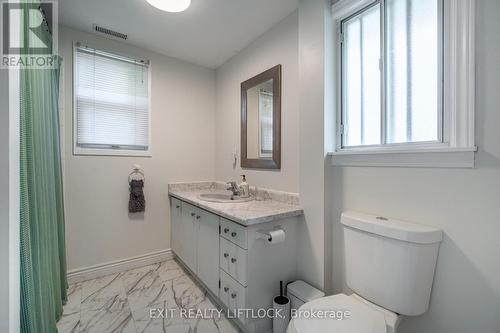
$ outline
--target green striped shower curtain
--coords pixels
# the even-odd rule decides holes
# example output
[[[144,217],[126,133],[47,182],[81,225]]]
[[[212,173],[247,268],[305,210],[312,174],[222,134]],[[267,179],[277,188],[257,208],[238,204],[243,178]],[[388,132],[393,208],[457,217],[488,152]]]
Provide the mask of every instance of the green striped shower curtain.
[[[50,333],[57,332],[56,321],[62,314],[62,307],[66,299],[67,280],[66,275],[65,238],[60,141],[59,115],[58,106],[60,58],[54,55],[56,64],[55,69],[38,69],[20,68],[20,199],[21,209],[20,214],[21,232],[20,236],[21,266],[21,333]],[[51,44],[52,36],[47,30],[42,37],[44,43]],[[27,32],[27,25],[23,24],[22,31]]]

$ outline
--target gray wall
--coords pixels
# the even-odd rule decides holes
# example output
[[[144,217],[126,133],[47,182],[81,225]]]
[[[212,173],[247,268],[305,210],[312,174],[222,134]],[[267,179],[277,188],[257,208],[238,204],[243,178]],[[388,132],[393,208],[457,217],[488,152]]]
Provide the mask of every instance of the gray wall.
[[[170,219],[167,186],[169,182],[213,180],[215,176],[215,71],[123,43],[67,28],[61,26],[59,48],[63,58],[62,88],[63,160],[65,188],[67,266],[70,270],[141,255],[170,248]],[[95,47],[123,54],[149,59],[151,64],[152,157],[73,156],[72,104],[72,41],[80,41]],[[140,164],[145,172],[146,211],[144,215],[129,216],[127,210],[129,193],[127,179],[134,164]]]
[[[477,155],[477,166],[475,170],[391,168],[332,168],[333,180],[327,185],[333,189],[334,216],[333,245],[333,284],[335,292],[346,291],[344,273],[342,232],[339,221],[340,213],[347,209],[393,217],[436,226],[443,229],[445,236],[441,245],[429,312],[420,317],[406,318],[401,325],[400,333],[498,333],[500,329],[500,127],[500,22],[498,18],[500,4],[498,0],[477,0],[476,43],[477,68],[476,75],[476,142],[479,147]]]
[[[0,160],[0,332],[8,332],[9,318],[9,225],[9,100],[8,96],[9,92],[8,83],[8,71],[4,69],[0,69]]]
[[[329,291],[331,278],[331,259],[326,261],[331,255],[331,250],[327,251],[331,243],[331,234],[328,230],[329,225],[324,223],[330,202],[326,202],[328,191],[325,185],[328,175],[325,171],[325,159],[329,150],[334,136],[330,133],[331,115],[331,59],[332,23],[329,0],[301,0],[299,4],[299,88],[300,128],[299,153],[300,170],[299,175],[300,203],[304,210],[304,223],[300,224],[300,231],[298,262],[299,277],[319,288]]]
[[[298,40],[297,36],[298,28],[298,14],[294,12],[266,32],[216,70],[216,103],[217,107],[216,116],[216,180],[239,180],[242,173],[247,174],[247,180],[251,185],[293,192],[298,192],[299,153],[297,148],[299,139],[298,76]],[[240,83],[278,64],[282,64],[282,103],[281,107],[282,123],[282,169],[277,171],[241,169],[239,159],[237,166],[233,168],[232,152],[240,153]]]
[[[216,178],[220,180],[238,179],[240,174],[246,173],[248,182],[252,185],[300,193],[301,204],[305,210],[305,216],[300,226],[298,265],[299,277],[320,288],[324,288],[325,284],[331,281],[330,274],[331,270],[324,269],[331,266],[331,254],[326,257],[330,259],[325,266],[325,250],[323,237],[331,238],[331,233],[325,232],[324,217],[324,160],[326,153],[326,145],[322,128],[325,123],[323,111],[327,94],[323,93],[328,86],[326,82],[325,54],[327,35],[327,21],[329,10],[329,1],[313,1],[305,0],[300,2],[298,13],[294,12],[261,36],[216,70],[217,115],[216,146]],[[233,170],[231,152],[240,152],[240,83],[253,76],[278,64],[282,64],[282,168],[278,171],[241,169],[239,163]]]

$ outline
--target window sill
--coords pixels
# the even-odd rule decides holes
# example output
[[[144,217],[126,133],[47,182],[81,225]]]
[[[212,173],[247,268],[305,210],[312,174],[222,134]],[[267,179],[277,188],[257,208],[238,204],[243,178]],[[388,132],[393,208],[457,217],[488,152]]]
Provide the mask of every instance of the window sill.
[[[403,167],[426,168],[474,168],[475,164],[475,153],[478,147],[458,148],[441,147],[439,148],[430,148],[410,150],[408,149],[389,149],[385,148],[369,149],[344,150],[333,152],[328,154],[331,158],[331,162],[333,166],[383,167]]]
[[[103,156],[126,157],[152,157],[152,151],[132,150],[124,150],[116,149],[118,150],[108,149],[90,149],[74,148],[73,155],[76,156]]]

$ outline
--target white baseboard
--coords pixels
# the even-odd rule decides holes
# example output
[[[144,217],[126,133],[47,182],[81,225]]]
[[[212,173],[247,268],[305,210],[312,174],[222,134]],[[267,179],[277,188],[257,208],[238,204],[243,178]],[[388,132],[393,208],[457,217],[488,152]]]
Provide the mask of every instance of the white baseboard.
[[[96,265],[70,270],[67,275],[69,284],[93,279],[107,275],[125,271],[132,269],[141,267],[175,258],[171,248],[134,257],[118,260]]]

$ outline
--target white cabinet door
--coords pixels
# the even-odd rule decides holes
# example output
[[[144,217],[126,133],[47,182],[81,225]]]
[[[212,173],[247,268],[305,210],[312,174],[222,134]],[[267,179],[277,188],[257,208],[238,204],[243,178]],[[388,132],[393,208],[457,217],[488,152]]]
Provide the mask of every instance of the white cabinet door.
[[[217,296],[219,289],[219,217],[203,210],[199,209],[196,217],[198,230],[197,239],[197,272],[198,276],[213,293]]]
[[[182,228],[181,221],[182,217],[181,212],[181,200],[171,197],[170,215],[171,217],[171,233],[170,237],[171,243],[171,247],[173,251],[177,256],[181,257],[182,248],[181,235],[181,226]]]
[[[197,208],[189,204],[182,202],[181,207],[182,211],[181,228],[181,237],[180,237],[182,244],[181,260],[184,262],[193,273],[197,273],[197,257],[196,259],[197,251],[197,237],[196,218],[198,210]]]

